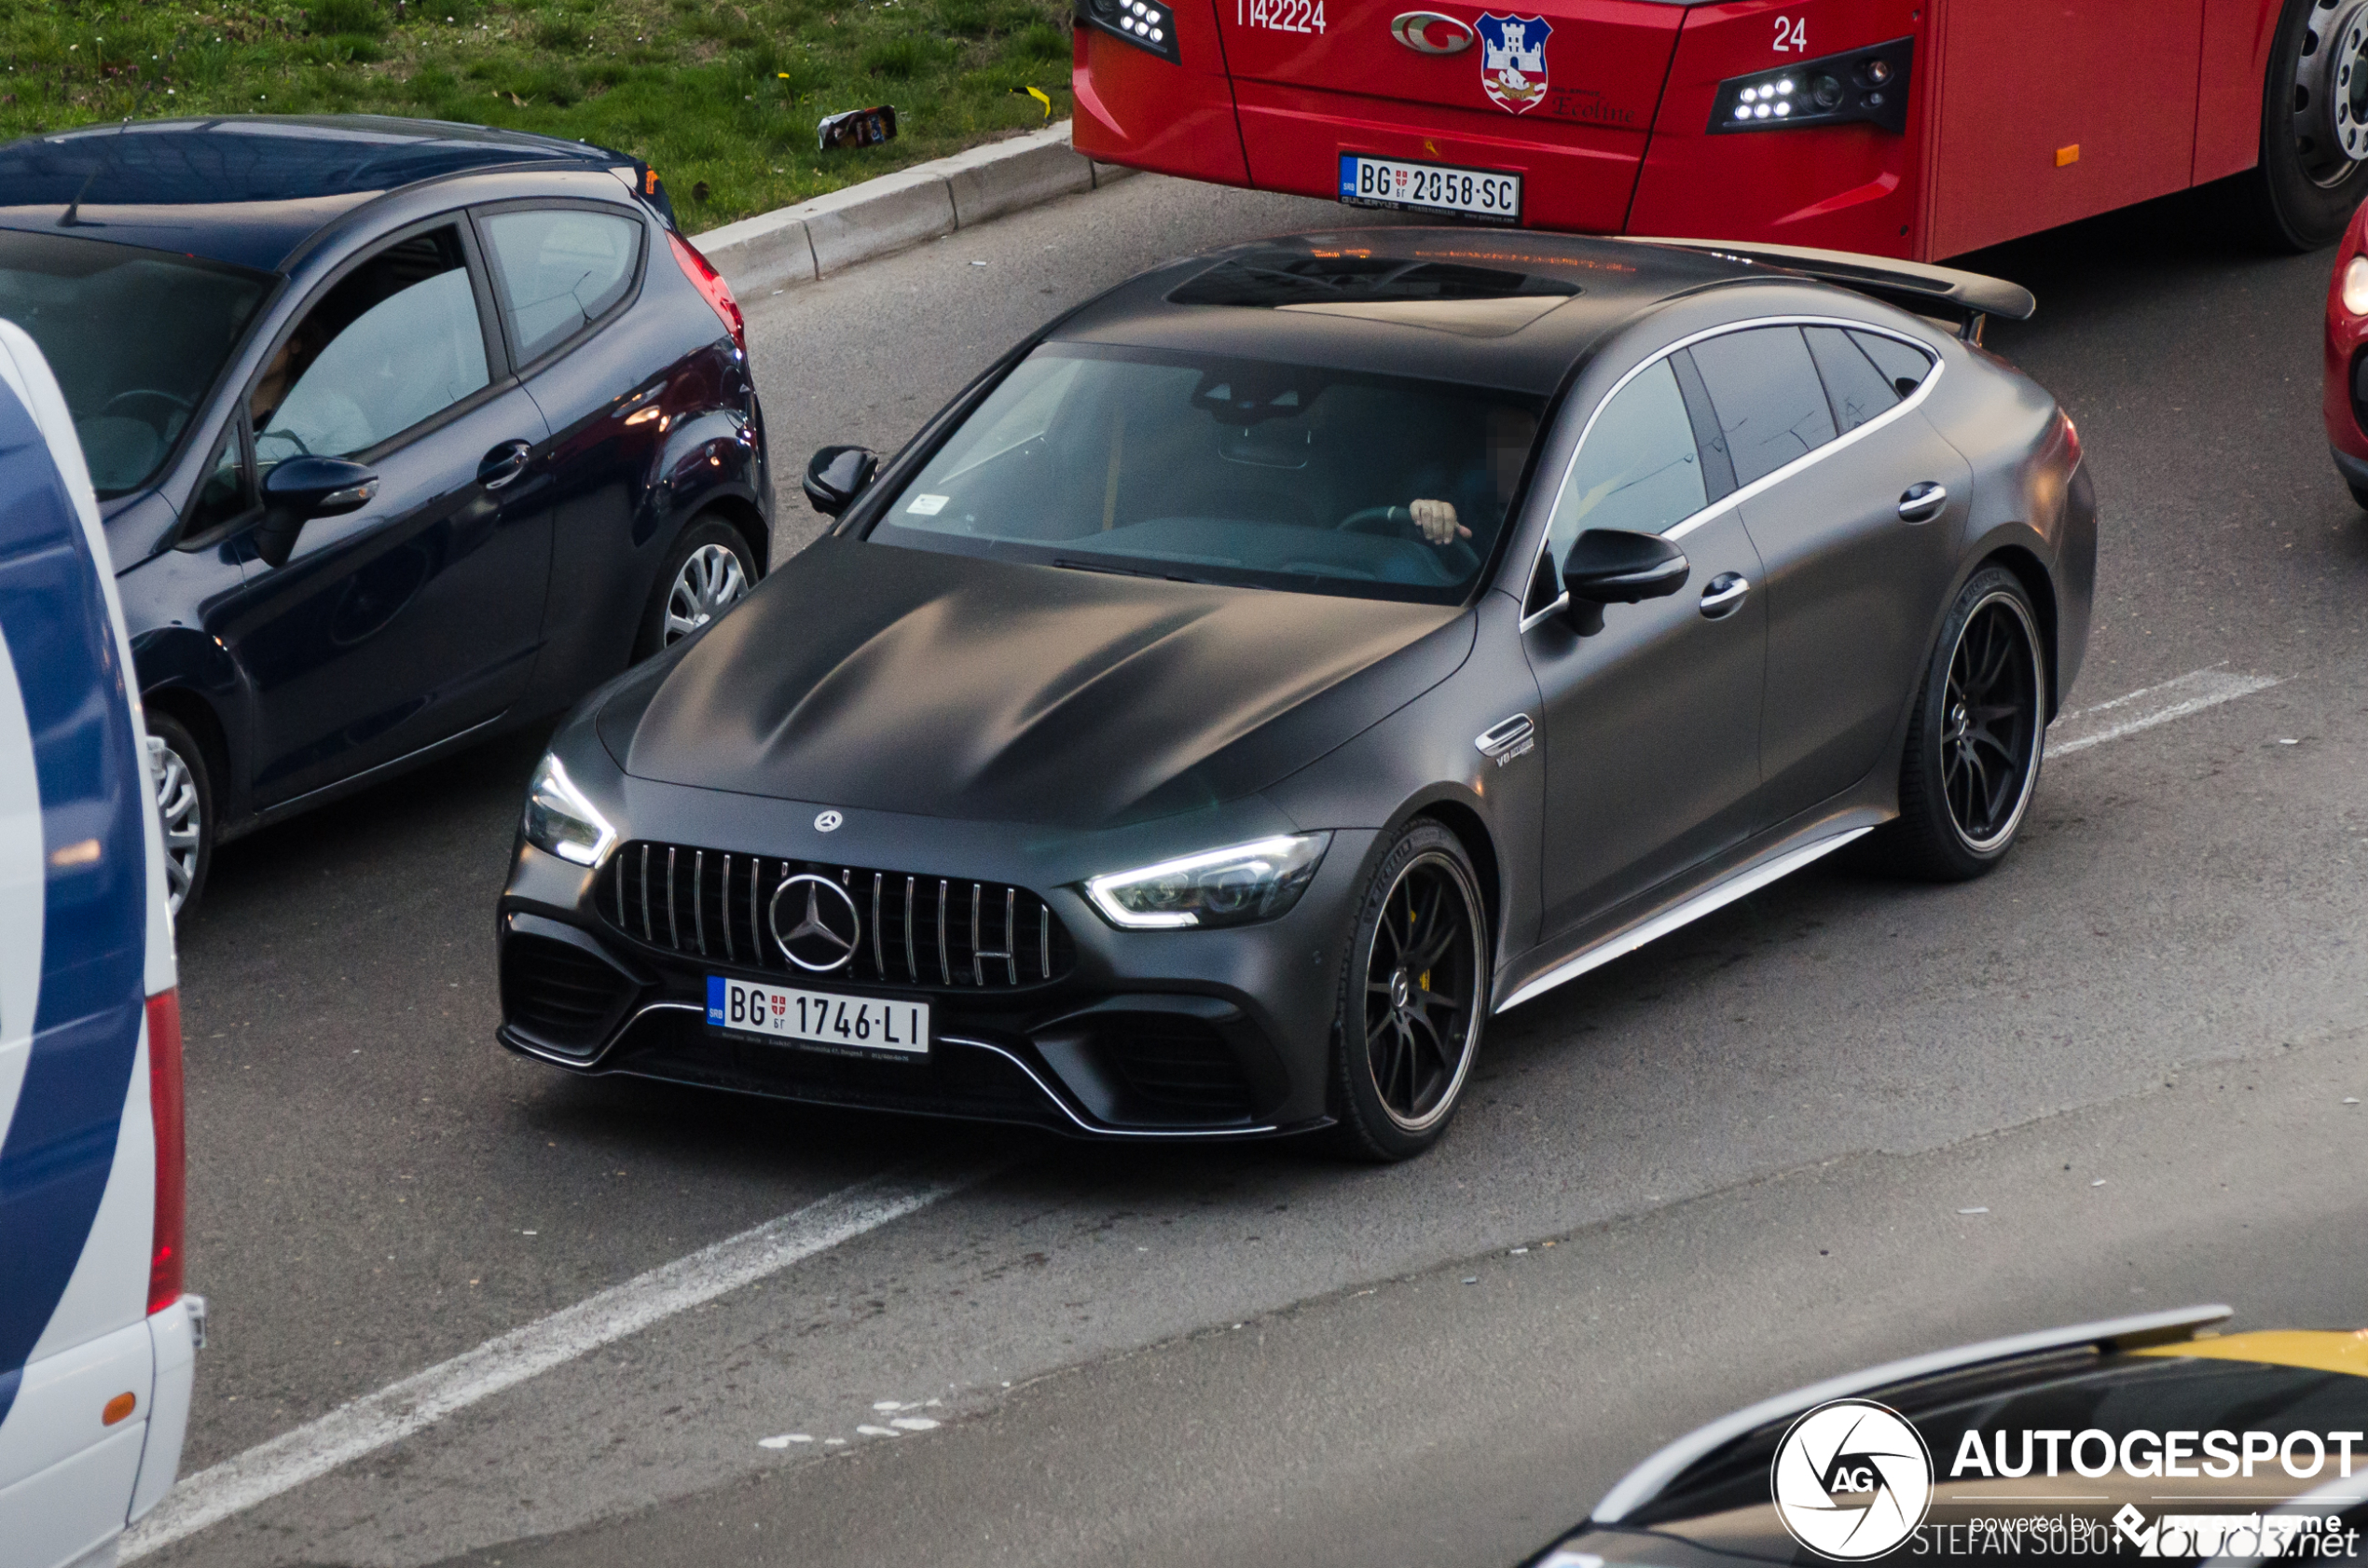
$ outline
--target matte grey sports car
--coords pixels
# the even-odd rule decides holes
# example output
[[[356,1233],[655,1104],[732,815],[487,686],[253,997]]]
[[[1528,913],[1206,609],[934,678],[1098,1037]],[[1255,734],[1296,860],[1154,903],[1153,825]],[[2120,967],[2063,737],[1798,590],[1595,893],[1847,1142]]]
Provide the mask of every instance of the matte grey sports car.
[[[712,626],[589,698],[557,736],[533,784],[500,921],[505,1044],[577,1072],[640,1074],[813,1102],[998,1119],[1109,1137],[1249,1136],[1324,1128],[1371,1158],[1411,1156],[1443,1132],[1488,1018],[1872,832],[1907,872],[1964,879],[2008,852],[2038,779],[2044,728],[2077,672],[2090,619],[2096,511],[2073,428],[2046,392],[1975,346],[1985,313],[2029,314],[2021,289],[1959,272],[1824,254],[1408,228],[1271,241],[1158,268],[1058,319],[982,375],[885,467],[858,447],[818,452],[805,488],[837,526]]]

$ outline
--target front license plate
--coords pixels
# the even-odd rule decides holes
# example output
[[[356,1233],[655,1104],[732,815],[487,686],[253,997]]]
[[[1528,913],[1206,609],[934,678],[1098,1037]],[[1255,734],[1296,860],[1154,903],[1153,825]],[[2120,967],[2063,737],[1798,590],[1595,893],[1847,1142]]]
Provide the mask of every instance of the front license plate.
[[[711,1026],[860,1051],[926,1054],[929,1049],[929,1008],[928,1003],[854,997],[752,983],[711,974],[708,982],[708,1023]]]
[[[1465,169],[1343,153],[1340,159],[1340,199],[1344,203],[1394,209],[1447,212],[1509,224],[1520,221],[1522,180],[1520,174]]]

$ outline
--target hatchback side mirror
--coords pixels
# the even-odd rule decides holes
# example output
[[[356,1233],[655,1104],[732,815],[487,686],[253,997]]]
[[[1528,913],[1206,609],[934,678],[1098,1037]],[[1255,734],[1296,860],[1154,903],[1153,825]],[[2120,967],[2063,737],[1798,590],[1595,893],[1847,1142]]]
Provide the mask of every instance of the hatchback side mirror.
[[[826,516],[838,517],[878,471],[879,455],[860,446],[835,445],[819,447],[809,461],[803,484],[804,492],[814,508]]]
[[[1572,600],[1569,616],[1575,630],[1581,636],[1592,635],[1603,628],[1603,606],[1611,603],[1634,603],[1676,593],[1690,577],[1690,565],[1683,552],[1662,536],[1623,530],[1590,530],[1580,533],[1564,558],[1562,574],[1563,587]]]
[[[304,523],[314,517],[344,515],[362,508],[375,497],[380,481],[365,466],[343,460],[306,456],[288,459],[274,466],[261,484],[264,516],[255,533],[257,556],[273,568],[285,564]]]

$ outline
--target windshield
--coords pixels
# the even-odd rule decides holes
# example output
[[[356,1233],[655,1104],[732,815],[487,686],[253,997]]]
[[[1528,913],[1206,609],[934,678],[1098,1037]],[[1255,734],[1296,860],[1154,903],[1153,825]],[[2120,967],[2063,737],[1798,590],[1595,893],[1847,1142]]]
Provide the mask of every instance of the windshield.
[[[1501,392],[1260,362],[1048,344],[1021,364],[957,429],[893,502],[872,536],[878,543],[1073,567],[1307,592],[1457,603],[1491,554],[1538,429],[1537,401]]]
[[[70,409],[96,492],[103,499],[138,488],[161,467],[268,292],[268,278],[172,254],[76,237],[0,230],[0,314],[32,336],[51,366]]]

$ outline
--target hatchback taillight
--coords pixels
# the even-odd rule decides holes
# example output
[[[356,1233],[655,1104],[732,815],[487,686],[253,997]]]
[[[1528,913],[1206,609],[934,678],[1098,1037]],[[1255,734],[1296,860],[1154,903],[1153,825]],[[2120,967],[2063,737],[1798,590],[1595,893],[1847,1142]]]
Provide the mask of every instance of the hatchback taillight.
[[[149,997],[146,1005],[151,1098],[155,1150],[155,1200],[152,1253],[147,1312],[152,1314],[172,1305],[184,1293],[186,1182],[182,1039],[176,991],[169,989]]]
[[[704,296],[740,350],[746,351],[746,329],[743,315],[726,282],[699,252],[678,234],[669,231],[668,237],[675,257],[682,272]]]

